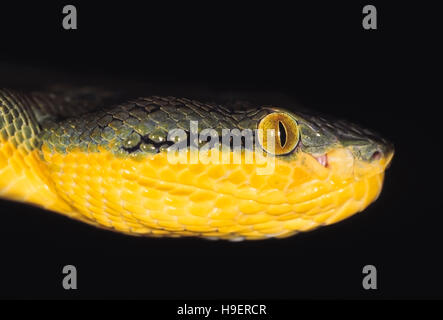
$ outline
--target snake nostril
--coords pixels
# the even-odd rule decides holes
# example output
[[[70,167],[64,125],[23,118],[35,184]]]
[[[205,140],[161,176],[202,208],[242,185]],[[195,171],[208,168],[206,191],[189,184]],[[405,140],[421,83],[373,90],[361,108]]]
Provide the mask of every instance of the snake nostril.
[[[375,161],[381,159],[382,155],[382,153],[381,152],[377,150],[377,151],[374,152],[371,156],[371,161]]]

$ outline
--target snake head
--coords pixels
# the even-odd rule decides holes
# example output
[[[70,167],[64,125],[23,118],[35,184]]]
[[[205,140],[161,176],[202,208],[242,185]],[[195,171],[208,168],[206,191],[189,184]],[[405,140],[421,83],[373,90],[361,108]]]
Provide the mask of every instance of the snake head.
[[[45,176],[55,195],[71,209],[64,209],[58,204],[48,208],[93,224],[127,233],[158,236],[193,236],[234,240],[283,237],[340,221],[364,209],[377,198],[382,188],[384,173],[393,156],[393,146],[374,133],[345,122],[269,106],[232,110],[223,106],[170,97],[148,97],[129,101],[127,103],[42,126],[40,157]],[[171,150],[183,143],[183,161],[170,161]],[[266,158],[264,163],[243,161],[252,149]],[[272,169],[263,174],[258,169],[273,163]],[[170,140],[172,131],[177,131],[180,135]],[[35,202],[41,204],[43,197],[39,196]],[[242,134],[254,134],[251,140]],[[221,149],[221,158],[216,154]]]
[[[391,163],[394,153],[393,144],[371,130],[363,128],[355,124],[346,121],[323,116],[313,115],[303,112],[294,113],[282,108],[272,107],[263,107],[270,112],[257,123],[257,128],[273,128],[277,131],[275,142],[276,150],[274,154],[289,161],[295,161],[299,152],[314,157],[323,167],[328,167],[331,160],[337,161],[336,166],[349,169],[347,171],[357,176],[364,174],[371,168],[372,173],[384,171]]]

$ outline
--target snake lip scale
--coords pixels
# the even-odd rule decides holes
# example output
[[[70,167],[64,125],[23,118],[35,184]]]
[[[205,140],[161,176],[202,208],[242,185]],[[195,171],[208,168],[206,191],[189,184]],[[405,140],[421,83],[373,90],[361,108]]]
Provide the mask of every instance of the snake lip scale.
[[[176,97],[147,96],[122,100],[117,93],[99,88],[54,86],[44,90],[24,93],[0,88],[0,196],[5,199],[32,204],[100,228],[135,236],[162,237],[194,237],[235,241],[282,238],[338,222],[363,210],[377,199],[382,189],[385,172],[390,165],[394,154],[393,144],[374,132],[345,121],[317,115],[296,108],[290,111],[283,106],[258,105],[242,102],[221,105]],[[221,144],[198,139],[193,142],[192,121],[197,121],[199,133],[209,129],[222,141],[229,133],[227,149],[222,150]],[[227,163],[213,161],[203,162],[199,152],[196,164],[187,161],[196,156],[192,143],[212,156],[220,154],[229,160],[238,159]],[[184,162],[172,163],[168,155],[179,142],[189,143],[183,150]],[[269,162],[247,162],[248,150],[255,150],[254,156],[260,155],[272,160],[272,171],[266,171]],[[171,133],[179,128],[182,136],[170,141]],[[246,132],[257,132],[257,136],[248,141]]]

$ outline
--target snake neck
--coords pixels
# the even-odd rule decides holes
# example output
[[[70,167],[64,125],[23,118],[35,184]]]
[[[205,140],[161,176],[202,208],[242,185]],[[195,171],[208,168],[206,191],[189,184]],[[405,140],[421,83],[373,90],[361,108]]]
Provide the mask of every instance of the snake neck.
[[[57,194],[52,183],[49,178],[47,166],[42,160],[41,155],[41,141],[39,137],[41,129],[36,115],[32,110],[38,110],[39,101],[32,96],[22,94],[8,90],[0,90],[0,197],[11,200],[34,204],[50,210],[56,209],[68,214],[72,211],[69,205],[64,202]]]

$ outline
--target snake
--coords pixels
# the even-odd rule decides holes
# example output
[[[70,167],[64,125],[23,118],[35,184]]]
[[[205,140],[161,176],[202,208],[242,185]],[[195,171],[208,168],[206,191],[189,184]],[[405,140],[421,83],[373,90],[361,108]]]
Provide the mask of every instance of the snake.
[[[258,105],[240,102],[222,104],[175,97],[146,96],[116,100],[112,92],[95,88],[54,86],[45,90],[27,91],[0,89],[0,198],[28,204],[104,229],[135,236],[160,237],[192,237],[235,241],[283,238],[339,222],[363,210],[377,199],[382,189],[385,172],[394,156],[393,144],[372,131],[351,123],[307,110],[273,105]]]

